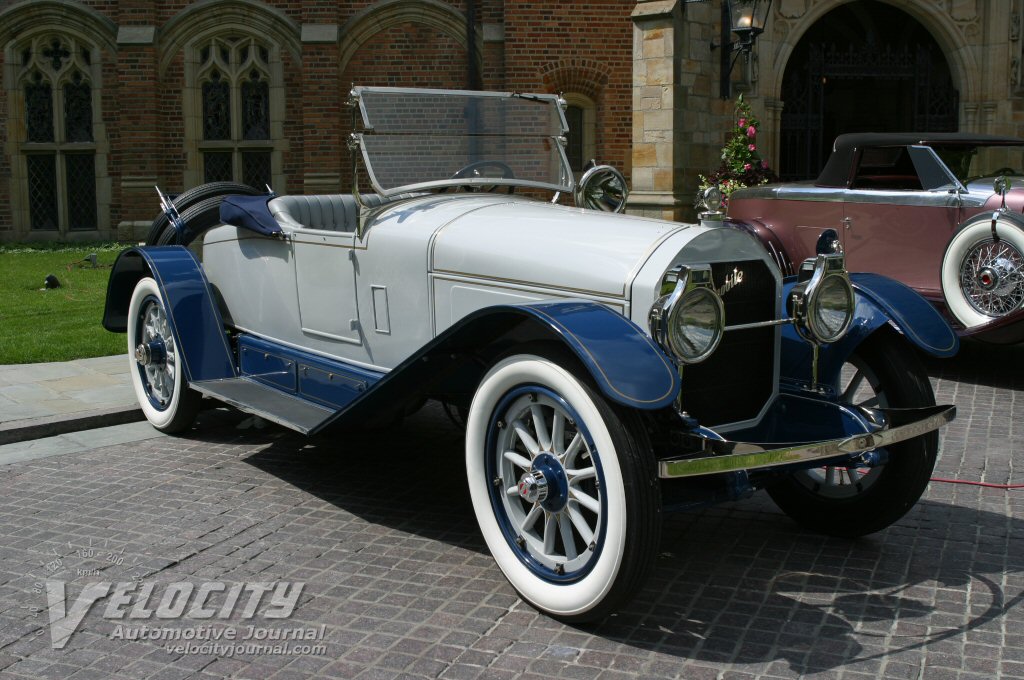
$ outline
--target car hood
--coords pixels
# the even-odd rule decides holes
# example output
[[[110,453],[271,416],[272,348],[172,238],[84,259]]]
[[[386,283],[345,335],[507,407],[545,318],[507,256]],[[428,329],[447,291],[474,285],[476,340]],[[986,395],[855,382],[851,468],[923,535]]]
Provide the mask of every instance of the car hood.
[[[434,272],[620,298],[624,298],[634,277],[660,243],[687,226],[671,222],[637,218],[530,201],[512,199],[476,207],[451,221],[436,232],[431,253],[431,268]]]

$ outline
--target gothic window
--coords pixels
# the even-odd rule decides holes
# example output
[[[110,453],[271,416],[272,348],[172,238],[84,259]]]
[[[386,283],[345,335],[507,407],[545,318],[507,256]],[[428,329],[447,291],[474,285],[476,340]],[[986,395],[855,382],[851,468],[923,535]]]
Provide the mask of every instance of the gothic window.
[[[203,44],[199,51],[199,67],[198,78],[201,101],[201,138],[199,142],[203,181],[238,181],[260,188],[271,183],[272,167],[272,146],[270,123],[269,49],[254,38],[229,36],[214,38]]]
[[[24,137],[20,147],[25,169],[29,225],[32,230],[97,230],[96,147],[93,130],[93,99],[91,50],[70,37],[50,35],[36,38],[19,50],[18,81],[23,100]]]

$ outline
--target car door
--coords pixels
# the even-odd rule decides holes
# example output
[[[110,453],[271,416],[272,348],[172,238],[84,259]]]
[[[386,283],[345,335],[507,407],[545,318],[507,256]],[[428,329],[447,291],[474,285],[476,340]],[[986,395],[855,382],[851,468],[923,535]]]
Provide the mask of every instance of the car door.
[[[842,238],[849,271],[873,272],[892,277],[914,288],[929,298],[941,299],[940,273],[942,257],[947,243],[960,220],[960,200],[958,182],[944,172],[944,168],[932,150],[926,147],[884,147],[862,151],[852,186],[845,196]]]
[[[357,346],[362,344],[357,297],[356,238],[354,233],[302,229],[293,231],[293,249],[300,328],[309,341],[320,349],[337,344]],[[351,355],[353,351],[338,347],[331,354]]]

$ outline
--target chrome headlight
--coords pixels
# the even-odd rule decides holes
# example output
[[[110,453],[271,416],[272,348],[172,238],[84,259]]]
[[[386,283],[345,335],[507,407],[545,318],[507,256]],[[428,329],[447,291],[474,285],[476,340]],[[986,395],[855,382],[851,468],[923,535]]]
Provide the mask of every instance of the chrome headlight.
[[[852,323],[855,304],[854,293],[845,269],[843,256],[839,254],[819,255],[813,262],[813,269],[808,279],[798,284],[793,288],[790,298],[795,327],[804,338],[817,344],[829,344],[837,341],[844,336]]]
[[[667,273],[662,284],[661,296],[653,305],[649,314],[649,323],[652,336],[665,351],[682,363],[693,364],[701,362],[714,352],[722,338],[725,323],[723,302],[713,288],[710,265],[679,266]]]

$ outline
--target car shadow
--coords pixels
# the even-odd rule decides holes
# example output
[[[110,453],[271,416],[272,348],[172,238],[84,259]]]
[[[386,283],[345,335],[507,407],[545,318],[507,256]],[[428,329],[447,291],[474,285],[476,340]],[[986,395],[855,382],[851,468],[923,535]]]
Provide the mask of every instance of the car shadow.
[[[1005,389],[1024,390],[1024,373],[1019,367],[1024,366],[1024,343],[1013,345],[997,345],[984,343],[974,340],[961,340],[960,350],[956,356],[946,359],[938,359],[921,354],[926,369],[931,377],[940,380],[948,380]]]
[[[920,501],[902,521],[877,535],[853,541],[824,537],[803,531],[776,509],[763,493],[748,500],[666,517],[657,562],[644,588],[618,613],[603,622],[574,629],[598,637],[610,651],[622,646],[667,655],[688,663],[782,664],[801,674],[841,668],[876,673],[893,654],[927,648],[929,654],[948,651],[943,641],[1002,624],[1000,619],[1021,603],[1021,591],[1003,592],[1004,572],[1024,572],[1024,524],[1004,514],[931,500]],[[266,447],[245,459],[247,463],[363,519],[388,528],[486,554],[486,548],[475,524],[464,471],[462,431],[446,420],[433,402],[401,427],[305,439],[287,434],[269,436]],[[555,638],[560,630],[572,633],[574,628],[546,619],[520,603],[517,608],[535,616],[532,624]]]

